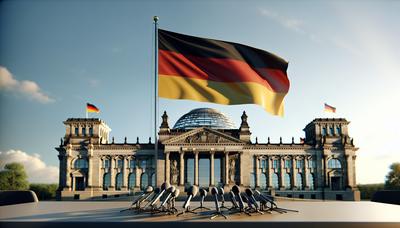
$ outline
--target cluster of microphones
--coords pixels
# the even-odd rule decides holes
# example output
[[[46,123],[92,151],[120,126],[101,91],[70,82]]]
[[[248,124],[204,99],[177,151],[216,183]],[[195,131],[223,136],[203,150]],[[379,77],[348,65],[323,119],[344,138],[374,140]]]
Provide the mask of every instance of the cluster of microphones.
[[[164,214],[180,216],[187,213],[198,214],[198,210],[206,210],[211,211],[211,209],[204,206],[204,200],[210,190],[215,206],[215,210],[210,216],[211,219],[221,216],[227,219],[227,216],[223,213],[223,209],[230,214],[245,214],[249,216],[253,214],[259,214],[270,213],[273,211],[280,213],[287,213],[288,211],[297,212],[297,211],[278,207],[273,196],[266,194],[262,194],[260,191],[247,188],[242,192],[239,186],[235,185],[232,187],[228,194],[232,206],[229,208],[225,206],[225,193],[224,188],[220,187],[200,188],[200,189],[196,186],[189,187],[187,191],[187,197],[183,204],[183,210],[178,213],[178,209],[176,207],[176,200],[180,193],[180,190],[174,186],[172,186],[168,183],[164,183],[158,188],[154,188],[149,185],[141,195],[134,199],[130,207],[121,211],[130,210],[135,210],[138,212],[147,212],[153,214]],[[192,210],[191,208],[191,202],[198,193],[200,197],[200,205]]]

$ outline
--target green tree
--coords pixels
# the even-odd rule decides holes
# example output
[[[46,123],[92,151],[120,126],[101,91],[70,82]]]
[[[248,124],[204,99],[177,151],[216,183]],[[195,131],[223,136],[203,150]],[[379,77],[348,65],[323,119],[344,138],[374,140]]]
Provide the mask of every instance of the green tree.
[[[56,191],[58,187],[58,185],[56,184],[30,184],[30,190],[34,191],[40,200],[46,200],[55,199],[56,195]]]
[[[10,164],[6,164],[3,171],[0,171],[0,190],[26,190],[29,188],[29,184],[27,180],[27,175],[26,173],[23,165],[19,163],[8,163]]]
[[[386,177],[385,188],[385,189],[394,190],[400,190],[400,163],[392,163],[390,167],[391,170]]]

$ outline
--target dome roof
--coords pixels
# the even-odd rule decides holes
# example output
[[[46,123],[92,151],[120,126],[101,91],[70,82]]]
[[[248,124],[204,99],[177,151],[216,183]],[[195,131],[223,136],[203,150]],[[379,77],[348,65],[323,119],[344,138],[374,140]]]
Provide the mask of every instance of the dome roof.
[[[199,108],[190,111],[177,120],[173,128],[174,129],[192,129],[200,127],[206,127],[216,129],[235,129],[234,123],[226,116],[220,112],[214,109],[208,108]]]

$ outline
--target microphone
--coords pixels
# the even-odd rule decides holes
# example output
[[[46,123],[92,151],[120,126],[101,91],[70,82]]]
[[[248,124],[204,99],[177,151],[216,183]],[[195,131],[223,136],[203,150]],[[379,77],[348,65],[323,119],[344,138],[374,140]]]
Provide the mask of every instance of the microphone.
[[[256,209],[258,209],[258,205],[256,199],[254,197],[253,191],[250,189],[248,187],[245,191],[246,195],[247,195],[249,200],[251,204],[255,206]]]
[[[239,202],[239,207],[241,210],[244,209],[244,203],[242,198],[240,194],[240,187],[236,185],[235,184],[232,188],[232,192],[238,197],[239,201],[238,204]]]
[[[163,194],[165,193],[166,189],[170,188],[170,184],[166,182],[164,182],[161,186],[161,191],[157,196],[150,204],[150,206],[154,206],[160,199]]]
[[[254,194],[265,202],[262,203],[266,204],[268,202],[272,204],[270,205],[277,206],[274,201],[273,197],[269,196],[266,196],[262,194],[257,190],[256,191],[255,189]]]
[[[139,203],[147,197],[153,192],[153,188],[152,186],[148,186],[145,191],[144,191],[142,195],[141,195],[132,202],[132,205]]]
[[[176,190],[175,186],[171,186],[171,187],[167,189],[166,193],[168,193],[168,194],[162,203],[161,202],[160,208],[164,206],[167,202],[171,196],[174,191]]]
[[[153,194],[151,198],[147,204],[146,203],[145,208],[154,200],[161,191],[160,188],[157,187],[153,192]]]
[[[211,190],[211,194],[214,196],[214,200],[216,209],[216,212],[219,213],[220,211],[220,209],[218,199],[218,195],[219,193],[217,188],[215,187],[214,186]]]
[[[183,205],[183,208],[186,209],[190,206],[190,202],[192,198],[196,196],[198,192],[198,187],[196,186],[191,186],[188,190],[187,194],[188,196],[186,200]]]
[[[235,197],[235,194],[231,191],[230,190],[229,195],[230,199],[233,206],[232,208],[238,208],[239,207]]]

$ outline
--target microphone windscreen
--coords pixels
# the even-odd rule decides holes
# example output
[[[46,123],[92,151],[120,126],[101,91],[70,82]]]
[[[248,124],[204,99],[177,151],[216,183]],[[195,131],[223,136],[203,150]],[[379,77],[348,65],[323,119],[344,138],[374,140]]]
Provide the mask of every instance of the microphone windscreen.
[[[211,194],[213,195],[217,195],[218,193],[218,189],[215,187],[214,186],[211,190]]]
[[[175,190],[176,189],[175,186],[171,186],[170,189],[169,187],[167,191],[171,193],[173,193]]]
[[[154,193],[158,194],[159,193],[161,192],[161,189],[157,187],[154,191]]]
[[[175,190],[172,194],[173,197],[178,197],[180,193],[180,190],[179,189],[175,189]]]
[[[240,193],[240,189],[239,186],[235,185],[232,187],[232,189],[233,193],[238,194]]]
[[[197,194],[198,192],[198,190],[199,190],[197,186],[192,186],[192,194],[194,198]]]
[[[149,187],[148,185],[145,192],[148,193],[153,192],[153,187],[149,185]]]
[[[221,186],[219,189],[218,187],[218,192],[220,195],[224,195],[224,190]]]
[[[245,192],[248,196],[252,196],[253,195],[253,191],[251,189],[247,188],[245,191]]]
[[[207,196],[207,191],[204,189],[200,189],[199,194],[200,192],[200,196]]]

